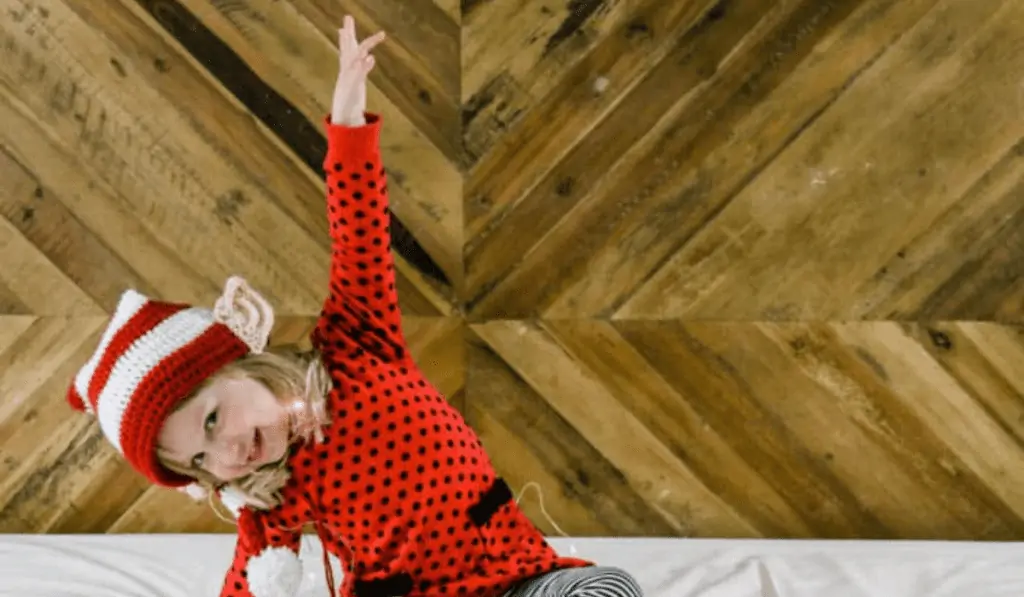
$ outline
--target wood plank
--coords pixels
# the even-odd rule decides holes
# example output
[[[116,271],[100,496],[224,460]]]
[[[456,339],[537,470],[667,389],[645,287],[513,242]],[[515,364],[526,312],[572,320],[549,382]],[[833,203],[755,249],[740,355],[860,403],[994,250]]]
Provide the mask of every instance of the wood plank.
[[[1019,164],[1024,148],[1024,140],[1014,147],[926,230],[910,240],[855,291],[857,302],[845,308],[851,318],[886,319],[934,319],[945,313],[952,317],[968,320],[991,319],[1001,321],[1019,321],[1024,264],[1019,258],[1024,252],[1024,205],[1019,198],[1024,191],[1024,170]]]
[[[790,319],[817,317],[847,318],[858,287],[901,251],[910,239],[924,237],[958,200],[979,198],[969,192],[979,178],[999,163],[1024,136],[1018,109],[1007,100],[1018,97],[1022,60],[1010,50],[1021,45],[1024,9],[1015,3],[991,5],[979,12],[955,1],[935,10],[865,73],[811,126],[677,253],[680,242],[666,236],[643,246],[643,259],[630,258],[631,271],[604,271],[603,256],[592,262],[589,280],[603,279],[614,295],[601,298],[602,305],[625,300],[616,317],[647,317],[655,313],[668,317]],[[552,307],[553,314],[565,311],[567,297],[593,296],[602,291],[583,280]],[[962,255],[946,253],[944,260],[954,267],[963,265]],[[989,283],[985,291],[1002,299],[1001,289]],[[931,316],[944,319],[954,314],[932,311]],[[990,310],[976,315],[989,319],[999,312]],[[656,264],[651,254],[664,256],[666,264]],[[646,283],[644,271],[655,272]],[[922,281],[934,288],[942,282]],[[1012,174],[1019,181],[1019,164]],[[574,298],[572,309],[583,306]]]
[[[711,429],[740,452],[803,513],[816,536],[901,537],[1008,537],[1020,535],[1019,496],[1005,493],[1013,485],[967,467],[964,451],[969,440],[980,446],[998,443],[1015,453],[1022,449],[1001,430],[978,417],[973,427],[961,427],[964,420],[927,416],[927,411],[969,401],[950,377],[936,374],[936,367],[908,330],[895,323],[809,324],[623,323],[614,326],[694,407]],[[950,444],[957,428],[972,439]]]
[[[680,34],[674,46],[654,68],[579,145],[610,150],[599,152],[575,151],[548,174],[523,203],[529,206],[508,217],[467,258],[465,298],[474,317],[539,315],[561,298],[580,315],[606,314],[607,308],[587,306],[586,288],[566,294],[575,285],[602,284],[606,277],[593,275],[617,264],[595,260],[604,254],[630,258],[624,270],[641,272],[643,260],[658,260],[656,252],[635,254],[637,243],[667,242],[700,224],[699,210],[689,207],[697,190],[683,193],[700,171],[684,165],[694,163],[732,138],[733,119],[742,118],[798,68],[814,47],[840,25],[862,32],[867,25],[843,21],[861,3],[853,1],[822,6],[815,2],[779,3],[770,8],[744,3],[723,12],[711,10],[686,34]],[[870,20],[882,25],[860,40],[860,48],[833,46],[827,55],[834,61],[815,73],[814,84],[798,87],[799,95],[785,105],[789,112],[763,124],[769,128],[738,139],[759,138],[756,148],[767,159],[836,95],[850,77],[878,52],[887,36],[897,35],[926,8],[909,1]],[[747,151],[735,151],[728,172],[741,180],[753,167]],[[522,228],[527,220],[537,234],[509,236],[508,231]],[[597,287],[595,294],[623,288],[620,278],[612,288]],[[560,188],[562,197],[552,203]],[[658,230],[658,223],[671,231]]]
[[[112,311],[124,287],[132,287],[151,295],[178,298],[213,297],[217,291],[213,283],[198,273],[168,246],[157,231],[146,225],[133,208],[131,202],[123,200],[116,189],[82,166],[79,153],[57,141],[40,128],[28,112],[11,104],[0,93],[0,117],[6,125],[0,133],[0,141],[17,154],[12,157],[24,171],[32,173],[47,185],[43,190],[43,202],[60,202],[46,208],[59,212],[66,211],[68,220],[75,219],[96,239],[95,244],[108,246],[125,264],[118,269],[116,259],[102,264],[110,278],[98,278],[98,269],[89,269],[97,274],[84,287],[107,312]],[[16,201],[19,196],[13,189],[7,201]],[[15,286],[24,284],[26,280],[18,279],[10,283]],[[83,267],[100,267],[85,263]]]
[[[540,478],[547,497],[576,475],[558,460],[569,449],[596,450],[576,463],[607,462],[615,468],[587,477],[592,490],[578,500],[589,504],[596,494],[615,501],[630,499],[607,490],[619,483],[629,485],[649,511],[643,520],[683,514],[687,527],[670,526],[669,535],[714,536],[1010,540],[1024,533],[1019,475],[1011,464],[1022,453],[1021,383],[1011,364],[1024,360],[1024,328],[985,323],[933,322],[926,325],[888,322],[826,323],[722,323],[561,321],[545,323],[506,321],[473,326],[467,387],[474,424],[479,424],[490,452],[519,485]],[[616,518],[587,519],[559,496],[548,510],[554,520],[571,520],[574,535],[630,533],[632,521]],[[658,445],[675,464],[657,467],[658,483],[637,482],[637,476],[661,460],[650,453]],[[549,435],[557,422],[561,437],[579,435],[566,446],[552,445]],[[679,466],[691,471],[692,480],[672,476]],[[748,526],[738,529],[727,514],[740,517]],[[700,516],[714,508],[721,516]]]
[[[19,305],[32,314],[43,315],[63,313],[82,315],[101,313],[98,305],[87,296],[50,261],[34,247],[32,243],[20,233],[12,222],[6,219],[0,219],[0,283],[12,290]],[[21,308],[15,311],[25,313]]]
[[[20,328],[25,329],[0,356],[0,495],[0,532],[41,532],[60,516],[80,487],[87,484],[98,464],[113,450],[102,437],[92,418],[72,411],[65,398],[69,383],[98,340],[105,319],[92,317],[73,318],[45,317],[33,319],[31,326],[23,327],[24,319],[2,327],[9,330]]]
[[[88,476],[82,475],[82,485],[73,497],[58,510],[55,517],[38,531],[56,534],[93,533],[107,533],[127,511],[131,509],[150,487],[146,480],[124,464],[123,460],[109,450],[104,450],[97,455],[95,466],[91,468]],[[174,508],[195,508],[192,504],[178,500]],[[162,515],[151,517],[161,519]]]
[[[75,309],[87,309],[81,314],[111,310],[125,287],[140,286],[143,279],[117,253],[99,239],[70,211],[52,189],[44,187],[28,168],[0,145],[0,179],[5,180],[7,192],[0,197],[0,216],[6,220],[3,230],[24,239],[20,250],[27,254],[38,252],[38,257],[49,263],[35,266],[30,275],[21,275],[16,271],[7,270],[9,283],[13,288],[24,287],[41,292],[31,303],[36,314],[73,313]],[[64,278],[59,287],[46,289],[38,278],[47,268],[60,271],[59,278]],[[71,298],[77,305],[66,304],[47,306],[55,298],[65,301]]]
[[[433,0],[438,6],[451,20],[457,24],[461,24],[461,8],[460,4],[467,0]]]
[[[160,533],[237,532],[236,527],[230,521],[230,513],[226,511],[214,500],[218,510],[214,510],[208,501],[195,502],[183,493],[173,490],[150,486],[128,509],[124,510],[114,523],[109,526],[106,533]]]
[[[713,527],[727,536],[747,536],[753,531],[750,525],[722,502],[700,482],[691,469],[673,456],[601,383],[594,371],[581,367],[540,328],[523,322],[490,322],[473,326],[473,331],[551,405],[558,416],[571,421],[577,432],[620,472],[626,482],[676,534],[689,535],[697,528]],[[683,487],[690,488],[685,493],[678,490]],[[629,436],[630,441],[620,441]]]
[[[156,234],[173,241],[188,263],[210,280],[221,280],[243,269],[256,288],[289,288],[289,294],[270,294],[284,311],[317,311],[323,297],[309,291],[309,279],[325,283],[329,251],[322,240],[313,241],[259,191],[238,180],[227,163],[186,122],[180,110],[146,85],[131,85],[110,66],[110,58],[123,52],[62,4],[54,1],[36,4],[49,15],[24,27],[4,23],[3,34],[22,56],[0,72],[5,95],[17,97],[48,134],[74,149],[98,178],[113,186],[145,219],[144,223]],[[41,77],[26,77],[15,69],[18,64],[45,65]],[[289,261],[286,268],[281,261],[291,255],[306,255],[311,258]],[[260,240],[272,237],[277,241],[271,245]]]
[[[791,498],[793,490],[776,482],[760,468],[761,461],[728,442],[712,428],[690,401],[696,398],[685,388],[672,385],[610,322],[556,321],[544,324],[544,331],[583,368],[599,377],[604,388],[618,399],[622,407],[643,424],[654,438],[695,473],[708,488],[736,510],[737,514],[766,536],[783,536],[810,537],[815,533]],[[642,328],[643,339],[653,339],[652,325]],[[667,488],[669,492],[688,491],[684,488]]]
[[[566,420],[551,410],[544,397],[527,383],[474,329],[467,334],[467,421],[477,431],[496,468],[508,480],[518,497],[531,481],[539,485],[547,511],[554,525],[538,509],[539,504],[521,494],[524,510],[529,509],[530,521],[549,532],[558,532],[553,525],[574,536],[611,536],[620,534],[652,536],[672,536],[675,530],[658,512],[652,509],[626,480],[623,472],[610,462]]]
[[[289,4],[263,0],[255,2],[210,4],[193,0],[180,3],[137,0],[140,5],[162,26],[254,114],[313,171],[319,173],[326,142],[320,130],[324,116],[329,113],[330,95],[337,72],[336,30],[341,15],[328,13],[319,5],[300,2],[297,8],[311,11],[307,16]],[[457,231],[460,218],[461,178],[456,167],[428,141],[403,112],[373,84],[367,92],[367,107],[383,115],[382,145],[391,179],[389,185],[394,216],[393,237],[394,249],[422,272],[439,280],[441,290],[449,285],[449,276],[459,273],[460,255],[444,232]],[[408,225],[415,228],[424,246],[409,231]],[[124,0],[131,7],[135,0]]]
[[[610,157],[609,145],[582,142],[637,85],[642,85],[652,71],[674,47],[679,36],[705,15],[711,3],[652,1],[637,7],[631,19],[601,39],[588,56],[563,72],[558,85],[542,98],[528,106],[519,123],[505,131],[468,174],[465,192],[467,254],[475,253],[491,231],[515,210],[540,213],[540,202],[553,215],[564,209],[562,202],[580,182],[568,177],[545,178],[563,160],[570,159],[569,152],[578,153],[580,162],[595,162]],[[631,106],[634,127],[617,130],[616,145],[625,146],[646,133],[645,123],[657,120],[672,98],[670,94],[652,95],[653,102]],[[556,185],[542,193],[532,192],[539,183]],[[594,88],[600,76],[608,83],[598,94]],[[494,104],[508,103],[508,98],[494,98]]]

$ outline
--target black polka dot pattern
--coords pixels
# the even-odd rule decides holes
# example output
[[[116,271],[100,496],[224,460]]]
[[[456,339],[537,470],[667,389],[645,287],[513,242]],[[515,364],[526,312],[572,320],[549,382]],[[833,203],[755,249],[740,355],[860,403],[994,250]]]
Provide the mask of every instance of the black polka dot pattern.
[[[379,140],[381,119],[378,115],[370,114],[365,127],[355,128],[334,127],[327,123],[328,151],[323,164],[327,180],[327,213],[331,238],[333,242],[330,289],[323,307],[323,318],[315,333],[315,340],[329,344],[340,353],[361,350],[387,362],[398,362],[408,358],[401,326],[390,237],[390,216],[386,172],[381,163]]]
[[[328,125],[328,154],[323,165],[328,178],[328,214],[334,247],[329,294],[311,340],[321,350],[335,386],[327,401],[332,420],[322,445],[301,445],[288,458],[292,476],[280,508],[259,514],[262,525],[248,525],[239,533],[260,535],[242,540],[221,596],[247,597],[246,562],[265,545],[297,547],[301,524],[314,523],[326,549],[339,557],[349,571],[339,594],[354,595],[352,582],[399,577],[412,590],[443,596],[469,595],[491,597],[540,572],[592,563],[556,554],[512,500],[496,505],[487,521],[478,525],[470,514],[499,479],[481,442],[456,409],[434,388],[407,354],[397,304],[387,228],[387,187],[378,145],[380,116],[370,115],[367,127],[350,129]]]

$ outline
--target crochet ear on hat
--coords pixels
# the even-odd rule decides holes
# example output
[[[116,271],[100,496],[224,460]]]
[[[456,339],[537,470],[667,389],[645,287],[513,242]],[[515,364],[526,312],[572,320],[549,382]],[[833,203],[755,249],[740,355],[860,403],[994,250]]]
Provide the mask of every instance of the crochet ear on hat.
[[[187,397],[206,379],[224,366],[248,353],[265,347],[274,318],[268,304],[240,278],[231,278],[214,311],[185,304],[155,301],[132,289],[123,293],[94,353],[77,374],[68,390],[67,401],[72,408],[95,416],[105,437],[134,468],[155,484],[171,487],[181,487],[193,482],[190,478],[173,473],[160,465],[156,454],[157,438],[164,420],[179,402]]]
[[[214,319],[227,326],[248,345],[252,352],[259,353],[265,349],[274,323],[274,313],[268,302],[258,293],[253,290],[243,278],[235,276],[228,279],[222,295],[217,301],[213,310]]]

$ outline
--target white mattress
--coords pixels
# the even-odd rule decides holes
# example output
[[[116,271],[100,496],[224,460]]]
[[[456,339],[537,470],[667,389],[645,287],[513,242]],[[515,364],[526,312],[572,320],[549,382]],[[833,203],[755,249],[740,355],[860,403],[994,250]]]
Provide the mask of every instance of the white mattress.
[[[621,567],[636,575],[648,597],[1017,597],[1024,596],[1024,543],[895,542],[655,539],[551,539],[551,543],[561,552]],[[195,597],[216,596],[233,551],[233,535],[0,535],[0,595],[6,597]],[[307,577],[301,597],[326,595],[320,548],[315,536],[308,537],[302,548]]]

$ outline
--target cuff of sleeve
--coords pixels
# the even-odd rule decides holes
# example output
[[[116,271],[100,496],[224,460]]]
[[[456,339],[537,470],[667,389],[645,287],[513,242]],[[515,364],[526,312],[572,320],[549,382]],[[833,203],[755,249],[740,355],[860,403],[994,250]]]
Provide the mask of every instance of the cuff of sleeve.
[[[323,121],[328,141],[328,156],[324,163],[326,167],[332,153],[343,153],[347,155],[362,155],[379,150],[379,139],[382,120],[378,113],[364,112],[366,125],[353,127],[332,123],[329,114],[325,116]]]

